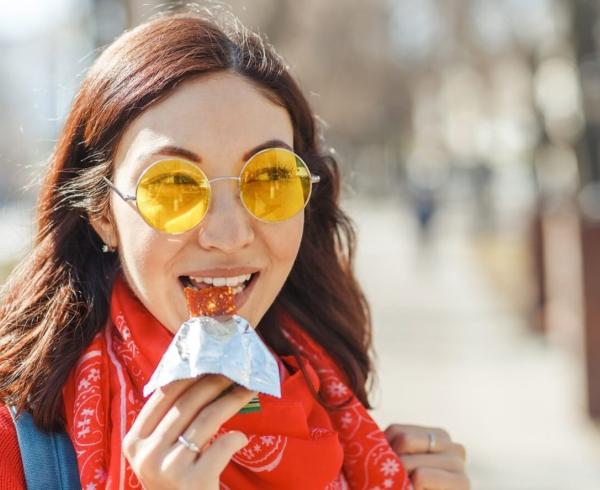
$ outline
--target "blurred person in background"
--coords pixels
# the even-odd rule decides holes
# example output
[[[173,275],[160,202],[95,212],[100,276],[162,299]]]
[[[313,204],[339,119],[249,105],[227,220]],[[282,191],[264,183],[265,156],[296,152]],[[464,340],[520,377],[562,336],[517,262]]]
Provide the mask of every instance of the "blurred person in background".
[[[448,173],[443,165],[436,160],[428,161],[428,163],[411,158],[407,160],[405,177],[411,209],[418,227],[418,236],[422,244],[427,244],[431,237],[431,230],[434,223],[435,217],[442,199],[443,185]]]
[[[0,307],[0,397],[0,489],[25,488],[27,476],[11,414],[29,415],[41,431],[65,431],[78,459],[75,477],[83,488],[188,488],[193,481],[196,488],[381,488],[443,490],[468,490],[464,449],[440,429],[393,424],[382,432],[370,417],[367,382],[373,370],[370,355],[371,326],[368,306],[352,269],[354,230],[338,204],[340,177],[337,161],[320,151],[314,117],[306,100],[277,54],[258,36],[230,18],[222,20],[191,12],[161,16],[121,36],[99,57],[84,80],[52,155],[39,199],[36,235],[32,252],[14,270],[3,289]],[[237,413],[255,394],[217,375],[176,382],[143,399],[142,390],[180,325],[187,319],[183,286],[200,287],[202,282],[241,278],[236,295],[240,315],[249,320],[278,359],[282,379],[282,400],[260,395],[261,412]],[[157,179],[172,188],[177,199],[143,199],[146,183]],[[264,209],[265,191],[243,195],[245,179],[267,181],[272,202]],[[175,187],[182,183],[196,192],[191,197]]]

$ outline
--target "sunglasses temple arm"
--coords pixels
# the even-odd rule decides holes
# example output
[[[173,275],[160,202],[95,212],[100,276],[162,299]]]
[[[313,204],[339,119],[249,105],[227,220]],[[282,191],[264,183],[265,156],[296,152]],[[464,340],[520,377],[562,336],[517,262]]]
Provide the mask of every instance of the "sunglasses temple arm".
[[[102,177],[106,184],[119,195],[119,197],[125,201],[130,201],[135,200],[135,196],[127,196],[121,193],[111,181],[105,177]]]

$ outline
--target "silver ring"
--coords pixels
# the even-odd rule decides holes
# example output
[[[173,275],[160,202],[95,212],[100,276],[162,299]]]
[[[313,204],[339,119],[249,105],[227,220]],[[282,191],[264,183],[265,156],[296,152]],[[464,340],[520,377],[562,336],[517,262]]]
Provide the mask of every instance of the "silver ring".
[[[431,453],[435,449],[436,443],[435,433],[431,432],[431,431],[427,433],[428,435],[428,444],[427,453]]]
[[[188,440],[182,435],[178,436],[178,441],[188,449],[199,454],[201,453],[201,450],[195,443]]]

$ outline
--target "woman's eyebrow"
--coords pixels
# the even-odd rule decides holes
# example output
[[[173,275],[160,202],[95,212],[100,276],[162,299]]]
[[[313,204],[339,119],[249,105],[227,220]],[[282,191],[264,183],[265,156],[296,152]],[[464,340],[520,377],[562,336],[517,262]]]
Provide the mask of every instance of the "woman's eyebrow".
[[[190,160],[197,163],[201,163],[202,160],[201,157],[192,151],[184,148],[173,145],[166,145],[155,149],[150,152],[143,155],[138,159],[141,161],[146,161],[150,159],[159,155],[173,156],[180,157]]]
[[[247,161],[250,158],[255,154],[264,149],[276,147],[280,148],[284,148],[293,151],[293,149],[286,143],[281,140],[276,139],[272,139],[261,144],[257,146],[245,153],[243,157],[243,161]]]
[[[192,151],[175,145],[167,145],[155,149],[144,155],[138,160],[142,161],[146,161],[153,157],[160,155],[179,157],[181,157],[199,164],[203,161],[199,155]],[[251,149],[243,155],[243,161],[247,161],[252,156],[262,150],[268,148],[276,147],[281,148],[285,148],[293,151],[293,149],[286,143],[278,139],[271,139]]]

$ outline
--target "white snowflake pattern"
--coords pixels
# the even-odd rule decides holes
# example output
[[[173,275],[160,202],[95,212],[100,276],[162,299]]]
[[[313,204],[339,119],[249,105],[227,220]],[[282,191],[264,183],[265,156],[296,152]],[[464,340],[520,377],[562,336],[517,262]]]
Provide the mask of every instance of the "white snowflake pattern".
[[[106,471],[102,468],[96,468],[94,472],[94,479],[103,482],[107,479],[107,475]]]
[[[274,436],[270,436],[266,435],[268,436],[261,436],[260,439],[263,445],[266,446],[270,446],[274,445],[275,441],[275,437]]]
[[[241,451],[244,457],[249,458],[255,457],[254,456],[254,450],[251,448],[246,447],[241,450]]]
[[[393,480],[389,478],[385,480],[384,479],[383,486],[386,488],[392,488],[393,484]]]
[[[398,472],[399,470],[399,465],[397,461],[391,458],[389,458],[381,465],[380,470],[385,476],[392,476]]]
[[[130,336],[131,336],[130,331],[128,327],[124,327],[122,330],[122,336],[125,341],[129,340]]]
[[[97,486],[95,483],[91,482],[86,485],[85,490],[96,490]]]
[[[334,381],[330,383],[329,384],[327,388],[327,389],[330,395],[337,398],[341,398],[342,397],[348,393],[348,389],[342,382],[338,381]]]
[[[127,328],[127,326],[125,320],[125,319],[122,313],[119,313],[115,318],[115,324],[119,330],[122,330],[123,328]]]
[[[90,433],[90,427],[89,429],[90,420],[88,417],[77,423],[78,428],[82,429],[78,431],[77,435],[78,437],[82,437]]]
[[[91,368],[87,376],[87,379],[90,380],[96,381],[99,380],[100,376],[100,372],[99,369],[95,368]]]
[[[86,379],[82,379],[79,383],[78,385],[78,389],[81,390],[87,389],[90,387],[91,383]]]
[[[353,418],[350,412],[345,412],[341,418],[340,420],[342,428],[346,429],[347,428],[352,424],[353,420]]]
[[[261,448],[260,444],[255,444],[253,447],[254,451],[258,452],[262,449]]]
[[[132,341],[131,341],[127,343],[127,346],[130,350],[132,357],[137,357],[139,354],[139,349],[138,349],[136,344]]]
[[[81,412],[84,417],[90,417],[94,415],[95,414],[95,410],[94,409],[86,408]]]

